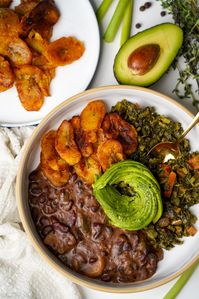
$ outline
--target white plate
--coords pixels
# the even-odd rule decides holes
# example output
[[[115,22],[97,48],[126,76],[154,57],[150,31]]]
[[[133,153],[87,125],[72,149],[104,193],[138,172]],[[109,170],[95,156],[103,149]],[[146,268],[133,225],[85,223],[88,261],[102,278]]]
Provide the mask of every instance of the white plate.
[[[86,89],[92,78],[96,68],[99,56],[100,42],[98,26],[93,8],[88,0],[55,0],[56,4],[61,13],[60,18],[56,25],[54,26],[52,40],[54,40],[63,36],[74,36],[85,43],[85,52],[81,58],[70,65],[60,67],[56,69],[56,76],[52,81],[50,86],[51,96],[45,98],[44,106],[37,112],[29,112],[24,109],[21,104],[15,87],[12,88],[0,94],[0,125],[5,126],[14,126],[27,125],[39,123],[42,118],[56,106],[73,95]],[[14,0],[12,7],[16,6],[20,1],[18,0]]]
[[[148,89],[126,86],[110,86],[89,90],[73,97],[60,105],[51,112],[40,124],[35,130],[32,136],[29,140],[24,151],[20,165],[17,180],[17,197],[20,216],[24,227],[34,246],[47,262],[67,277],[79,284],[103,291],[116,292],[135,292],[142,291],[156,287],[169,281],[176,277],[186,270],[199,256],[199,232],[193,237],[185,237],[183,245],[176,245],[171,251],[165,251],[165,255],[163,260],[159,262],[157,272],[149,279],[138,283],[122,285],[114,284],[106,284],[100,281],[90,279],[74,272],[70,270],[54,257],[42,243],[31,219],[27,198],[28,190],[28,176],[30,172],[36,168],[39,163],[40,151],[40,144],[41,136],[47,131],[53,128],[57,128],[63,119],[69,119],[74,115],[80,113],[87,103],[95,99],[104,99],[108,109],[124,98],[135,103],[139,103],[142,107],[149,106],[154,106],[157,112],[169,117],[175,121],[180,121],[185,129],[192,119],[192,114],[182,106],[178,104],[173,100],[161,94]],[[199,125],[192,129],[188,135],[191,144],[192,150],[199,150],[198,140],[199,132]],[[199,219],[199,204],[192,207],[193,212]],[[196,221],[196,227],[199,231],[199,221]]]

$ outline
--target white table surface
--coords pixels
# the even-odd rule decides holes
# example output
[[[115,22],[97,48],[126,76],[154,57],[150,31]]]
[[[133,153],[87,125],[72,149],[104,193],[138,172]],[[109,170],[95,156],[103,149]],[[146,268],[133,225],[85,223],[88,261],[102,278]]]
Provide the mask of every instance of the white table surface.
[[[89,87],[89,88],[98,87],[100,86],[118,84],[114,77],[113,70],[113,60],[119,48],[120,40],[120,30],[118,33],[113,43],[107,44],[101,40],[101,53],[97,69],[94,77]],[[138,293],[126,294],[115,294],[105,293],[82,287],[78,287],[82,295],[83,299],[136,299],[162,299],[177,280],[177,278],[171,282],[152,290]],[[132,28],[132,34],[136,33],[135,24],[138,22],[143,24],[140,30],[147,28],[162,22],[167,22],[171,21],[171,16],[160,17],[161,8],[159,2],[155,1],[152,1],[152,7],[143,13],[139,13],[139,6],[146,2],[145,1],[135,0]],[[198,291],[199,271],[199,266],[177,297],[177,299],[198,299],[199,297]],[[176,73],[172,70],[153,86],[151,88],[161,92],[176,99],[175,95],[172,93],[176,80]],[[108,12],[104,18],[100,29],[102,35],[108,23],[118,0],[114,0]],[[190,100],[182,102],[183,101],[177,100],[195,114],[195,110],[191,105]],[[102,0],[90,0],[95,10],[100,4]]]

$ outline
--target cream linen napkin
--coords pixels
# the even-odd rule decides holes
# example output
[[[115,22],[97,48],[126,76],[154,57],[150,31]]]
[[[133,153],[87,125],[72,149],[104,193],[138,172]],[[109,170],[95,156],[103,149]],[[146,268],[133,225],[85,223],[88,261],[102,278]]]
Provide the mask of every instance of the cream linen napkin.
[[[0,299],[6,299],[10,298],[15,299],[52,299],[79,299],[80,295],[74,284],[69,281],[45,263],[36,252],[27,238],[25,233],[21,229],[19,223],[20,222],[15,197],[15,184],[18,165],[21,154],[21,150],[26,140],[33,131],[33,127],[23,127],[11,129],[5,128],[0,128]]]

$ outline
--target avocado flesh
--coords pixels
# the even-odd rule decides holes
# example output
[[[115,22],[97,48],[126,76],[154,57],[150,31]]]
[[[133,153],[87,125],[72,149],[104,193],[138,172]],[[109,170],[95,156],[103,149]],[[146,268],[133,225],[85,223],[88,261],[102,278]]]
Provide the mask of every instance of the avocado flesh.
[[[182,45],[183,39],[183,32],[179,26],[169,23],[165,23],[150,28],[135,35],[128,40],[120,49],[118,53],[115,58],[114,65],[114,73],[116,78],[119,83],[132,85],[143,86],[148,86],[156,82],[167,70],[171,64],[177,54],[179,50]],[[128,66],[128,58],[133,51],[142,46],[147,44],[158,44],[160,47],[160,52],[159,57],[156,63],[153,68],[143,75],[135,75]]]
[[[123,229],[132,230],[138,230],[146,227],[149,223],[158,221],[162,214],[162,202],[159,184],[147,167],[137,161],[126,160],[113,165],[97,180],[93,186],[94,195],[112,224]],[[119,184],[120,182],[124,182],[134,189],[135,195],[133,196],[122,195],[113,185]]]

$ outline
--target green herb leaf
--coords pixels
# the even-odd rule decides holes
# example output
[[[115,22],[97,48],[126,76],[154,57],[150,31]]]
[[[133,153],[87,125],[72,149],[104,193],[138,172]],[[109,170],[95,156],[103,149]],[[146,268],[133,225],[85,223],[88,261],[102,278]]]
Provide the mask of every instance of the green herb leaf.
[[[191,98],[193,106],[195,106],[198,111],[199,109],[199,97],[196,95],[199,94],[199,31],[199,9],[198,5],[197,0],[183,0],[185,1],[177,0],[160,0],[163,8],[167,9],[172,15],[175,23],[181,27],[183,31],[184,35],[184,42],[178,57],[182,55],[185,60],[185,67],[181,69],[178,62],[178,58],[173,64],[173,68],[176,69],[177,68],[179,72],[179,77],[175,88],[173,92],[181,99]],[[195,80],[197,86],[197,90],[194,90],[194,86],[190,83],[190,79]],[[183,85],[184,90],[180,94],[179,89],[180,85]]]

